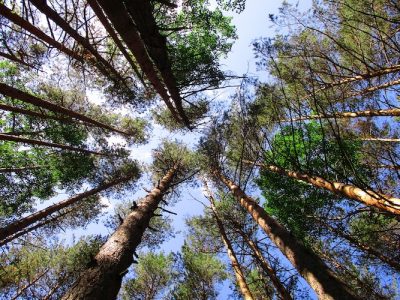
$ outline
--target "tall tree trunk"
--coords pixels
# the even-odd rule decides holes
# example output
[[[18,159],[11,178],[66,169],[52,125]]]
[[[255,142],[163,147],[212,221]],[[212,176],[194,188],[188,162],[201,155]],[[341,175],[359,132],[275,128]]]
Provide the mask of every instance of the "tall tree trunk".
[[[231,262],[232,267],[234,271],[239,288],[242,295],[245,300],[255,300],[247,284],[244,273],[242,272],[240,264],[237,258],[232,245],[226,233],[223,223],[218,214],[215,206],[214,199],[211,192],[208,187],[207,182],[203,179],[204,186],[207,191],[210,204],[213,214],[215,220],[218,227],[221,238],[226,248],[228,256]]]
[[[393,214],[400,215],[400,199],[384,194],[380,194],[370,190],[364,190],[355,186],[338,182],[330,181],[318,176],[314,176],[281,168],[275,165],[270,165],[244,160],[242,161],[245,163],[258,166],[266,170],[306,182],[316,187],[318,187],[357,201],[363,203],[364,205],[376,207],[381,210],[389,212]]]
[[[160,33],[155,19],[152,12],[152,6],[150,2],[146,0],[133,0],[125,2],[130,15],[134,21],[137,28],[151,58],[154,62],[161,75],[164,82],[175,104],[175,106],[184,124],[187,128],[191,129],[190,122],[182,106],[182,101],[174,74],[173,75],[171,63],[168,56],[166,40]]]
[[[18,63],[24,65],[33,69],[35,69],[35,66],[26,62],[23,60],[19,58],[14,55],[13,55],[6,53],[0,51],[0,57],[3,57],[11,61],[17,62]]]
[[[324,114],[307,116],[289,119],[279,120],[282,122],[295,122],[307,120],[320,119],[325,119],[332,118],[336,119],[345,118],[371,117],[376,116],[400,116],[400,109],[382,109],[380,110],[370,110],[351,112],[339,112],[332,114]]]
[[[270,216],[254,200],[249,197],[236,185],[230,180],[224,176],[218,171],[214,170],[213,173],[217,178],[227,186],[243,208],[248,211],[253,218],[298,271],[314,290],[320,299],[339,299],[343,300],[348,299],[357,299],[346,285],[336,278],[333,273],[317,255],[310,251],[300,243],[296,239],[287,229],[277,222]]]
[[[55,104],[51,102],[37,97],[33,95],[0,82],[0,93],[7,97],[15,99],[46,109],[55,113],[63,114],[67,116],[93,125],[97,127],[105,129],[125,135],[129,135],[129,134],[106,124],[102,123],[80,113],[71,110],[59,105]],[[12,109],[16,110],[16,108],[6,107],[6,105],[2,104],[2,107],[8,110]],[[19,109],[21,113],[29,113],[25,110],[22,112],[22,109]],[[61,118],[57,120],[61,120]]]
[[[351,244],[361,250],[367,253],[371,256],[379,259],[393,268],[398,271],[400,271],[400,261],[395,258],[391,258],[383,254],[376,249],[370,246],[363,243],[344,231],[343,229],[339,229],[334,227],[330,225],[326,222],[320,219],[312,218],[318,223],[325,227],[332,232],[341,238],[345,239]]]
[[[146,84],[143,79],[137,67],[136,62],[134,62],[131,56],[125,48],[124,46],[106,17],[103,12],[96,0],[88,0],[88,3],[106,30],[110,35],[114,42],[117,46],[126,59],[130,64],[133,70],[139,79],[146,88]]]
[[[61,201],[46,208],[36,212],[26,217],[18,219],[18,220],[0,229],[0,241],[5,239],[28,227],[29,226],[48,217],[52,214],[59,211],[84,199],[94,195],[111,187],[119,184],[124,183],[134,178],[135,174],[130,174],[132,175],[122,177],[102,184],[96,188],[79,194],[75,196],[65,200]]]
[[[23,287],[19,288],[17,292],[10,300],[13,300],[22,299],[20,298],[25,291],[26,290],[32,286],[39,280],[49,272],[49,269],[47,268],[42,272],[37,275],[33,280],[29,282],[25,285]]]
[[[12,22],[41,40],[45,42],[49,45],[71,57],[83,63],[85,59],[77,53],[69,49],[62,44],[58,42],[52,38],[32,24],[15,13],[3,4],[0,3],[0,14]]]
[[[39,169],[45,167],[43,166],[28,166],[24,167],[14,167],[4,168],[0,168],[0,174],[3,173],[18,173],[23,172],[29,170]]]
[[[137,208],[131,212],[104,245],[100,249],[93,262],[94,266],[87,269],[83,273],[63,297],[64,300],[83,299],[87,300],[91,299],[95,300],[102,299],[106,300],[111,299],[115,299],[121,286],[121,282],[129,267],[133,262],[133,254],[140,243],[142,236],[148,225],[164,194],[168,189],[178,169],[178,165],[174,165],[161,180],[158,186],[154,187],[146,197],[141,200]]]
[[[46,0],[30,0],[31,3],[37,8],[47,17],[74,39],[86,49],[96,60],[96,65],[106,78],[109,78],[112,74],[111,78],[116,81],[125,85],[128,90],[129,88],[124,79],[121,75],[107,60],[103,58],[95,48],[90,43],[87,39],[79,34],[77,30],[73,29],[60,15],[49,6],[47,5]]]
[[[267,274],[279,295],[279,298],[283,300],[291,300],[293,299],[283,284],[282,284],[275,271],[268,262],[263,256],[257,245],[251,240],[241,228],[236,227],[237,232],[240,234],[253,253],[253,255],[259,262],[263,270]]]
[[[31,145],[35,145],[48,147],[79,152],[87,154],[92,154],[97,155],[106,156],[109,154],[89,150],[81,148],[56,143],[48,142],[26,138],[24,138],[7,134],[0,133],[0,141],[10,141],[14,142],[27,144]]]
[[[107,0],[97,0],[97,1],[123,40],[135,57],[142,70],[157,92],[161,97],[170,111],[173,117],[178,123],[182,123],[181,118],[172,103],[164,84],[157,73],[144,45],[139,35],[135,30],[136,26],[132,21],[126,10],[125,6],[122,2],[118,2]]]

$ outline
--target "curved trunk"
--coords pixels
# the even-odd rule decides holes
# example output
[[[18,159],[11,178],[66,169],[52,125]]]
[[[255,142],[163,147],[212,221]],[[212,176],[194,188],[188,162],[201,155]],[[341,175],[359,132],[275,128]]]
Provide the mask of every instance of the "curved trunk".
[[[114,128],[108,125],[95,120],[80,113],[73,111],[62,106],[58,105],[46,100],[42,99],[23,91],[10,86],[0,82],[0,93],[7,97],[13,98],[42,108],[46,109],[55,113],[59,113],[67,116],[93,125],[97,127],[105,129],[116,132],[121,134],[128,135],[128,133]],[[40,114],[26,110],[1,104],[0,109],[2,109],[19,112],[25,114],[41,117],[43,118],[43,114]],[[67,118],[51,117],[45,117],[44,118],[52,118],[60,121],[67,120]]]
[[[314,176],[303,173],[299,173],[281,168],[275,165],[268,165],[245,160],[242,161],[245,163],[255,165],[272,172],[283,175],[306,182],[316,187],[318,187],[357,201],[363,203],[364,205],[376,207],[381,210],[389,212],[393,214],[400,215],[400,199],[383,194],[377,193],[371,190],[364,190],[355,186],[338,182],[330,181],[318,176]]]
[[[289,119],[279,120],[282,122],[295,122],[307,120],[320,119],[325,119],[332,118],[336,119],[345,118],[371,117],[378,116],[400,116],[400,109],[382,109],[380,110],[370,110],[351,112],[340,112],[332,114],[324,114],[301,117]]]
[[[132,21],[130,16],[129,16],[123,3],[107,0],[98,0],[99,5],[100,5],[116,30],[135,57],[142,70],[157,92],[161,97],[170,111],[173,117],[178,123],[182,123],[181,119],[175,108],[171,102],[167,91],[155,68],[139,35],[135,30],[136,26]]]
[[[42,146],[61,149],[65,150],[69,150],[83,153],[88,154],[107,156],[108,154],[98,152],[76,147],[60,144],[49,142],[45,142],[43,141],[20,137],[7,134],[0,133],[0,141],[10,141],[20,143]]]
[[[95,300],[102,299],[106,300],[111,299],[115,299],[121,286],[121,282],[129,267],[133,262],[132,254],[140,243],[142,236],[162,199],[163,195],[168,189],[174,177],[178,167],[174,165],[161,180],[158,186],[154,187],[148,195],[140,201],[137,208],[130,213],[107,241],[101,248],[91,264],[95,265],[87,269],[81,275],[62,299],[66,300],[79,299],[91,299]]]
[[[75,196],[52,205],[46,208],[36,212],[26,217],[20,219],[0,229],[0,241],[8,238],[20,231],[37,222],[46,218],[52,214],[61,210],[84,199],[94,195],[109,188],[118,184],[124,183],[132,179],[134,175],[130,175],[105,183],[93,189],[86,192],[81,193]]]
[[[346,285],[336,278],[333,273],[317,255],[310,251],[300,243],[296,239],[287,229],[277,222],[261,207],[252,199],[245,194],[240,188],[218,171],[214,171],[213,174],[228,187],[234,196],[239,202],[242,207],[248,212],[285,256],[298,271],[316,293],[319,299],[331,299],[329,300],[339,299],[343,300],[348,299],[357,299]]]
[[[214,203],[214,199],[210,192],[206,181],[204,181],[204,186],[208,193],[208,197],[213,214],[218,227],[221,238],[226,248],[228,256],[231,262],[232,267],[234,271],[239,288],[242,295],[245,300],[254,300],[254,298],[250,291],[246,281],[245,276],[242,271],[239,261],[238,261],[232,245],[226,233],[223,223],[219,217]]]

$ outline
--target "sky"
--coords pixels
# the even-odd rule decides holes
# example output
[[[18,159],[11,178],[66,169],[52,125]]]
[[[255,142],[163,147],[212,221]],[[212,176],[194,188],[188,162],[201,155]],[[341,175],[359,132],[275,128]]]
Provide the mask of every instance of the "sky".
[[[275,32],[269,19],[269,14],[277,14],[282,2],[281,0],[248,0],[245,9],[240,15],[232,12],[226,12],[226,15],[232,16],[232,22],[236,26],[238,38],[233,46],[231,51],[226,58],[222,59],[221,63],[224,69],[231,71],[236,75],[240,76],[246,74],[247,76],[258,77],[261,81],[266,77],[266,73],[258,71],[256,67],[256,60],[253,53],[252,44],[253,40],[263,37],[273,37]],[[201,189],[185,188],[182,193],[183,197],[175,206],[169,209],[176,212],[178,216],[172,216],[174,229],[182,231],[177,237],[166,242],[160,247],[163,252],[179,251],[183,243],[183,236],[185,224],[185,219],[191,216],[202,214],[203,207],[198,201],[206,202]],[[152,137],[147,145],[131,148],[131,157],[141,162],[151,163],[151,150],[157,147],[164,138],[171,140],[176,139],[181,140],[193,146],[198,140],[199,134],[188,133],[185,135],[169,132],[159,126],[153,126]],[[109,228],[104,227],[100,222],[91,224],[86,228],[72,231],[75,237],[90,234],[104,234],[111,233]],[[104,210],[108,215],[113,214],[115,206],[117,202],[111,199],[107,199],[103,197],[101,201],[109,206]],[[66,194],[62,194],[44,203],[39,205],[38,209],[41,209],[66,198]],[[218,91],[220,101],[229,101],[229,95],[234,92],[234,88]],[[228,299],[231,291],[226,283],[221,288],[218,299]],[[138,184],[138,192],[130,197],[137,200],[146,194]],[[89,96],[95,102],[99,104],[104,101],[99,94],[93,93]],[[67,230],[61,238],[65,239],[67,243],[72,241],[72,233]],[[299,2],[300,9],[305,9],[309,7],[311,0]],[[152,184],[148,181],[144,188],[150,189]],[[296,2],[289,1],[291,4]],[[115,142],[120,141],[116,138]]]

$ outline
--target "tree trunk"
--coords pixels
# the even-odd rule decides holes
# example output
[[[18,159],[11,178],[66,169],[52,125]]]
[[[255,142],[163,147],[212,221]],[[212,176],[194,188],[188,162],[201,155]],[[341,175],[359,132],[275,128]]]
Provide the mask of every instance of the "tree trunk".
[[[245,276],[242,271],[239,261],[238,261],[232,245],[226,233],[223,223],[218,214],[215,206],[214,199],[209,189],[206,181],[204,180],[203,182],[208,194],[208,197],[213,214],[215,220],[218,227],[221,238],[226,248],[228,256],[231,262],[232,267],[234,271],[239,288],[242,295],[245,300],[255,300],[248,286],[246,281]]]
[[[75,52],[67,48],[62,44],[58,42],[36,27],[32,24],[15,13],[3,4],[0,3],[0,14],[12,22],[33,35],[45,42],[56,49],[77,60],[80,62],[84,62],[84,58]]]
[[[97,127],[105,129],[116,132],[121,134],[128,135],[128,133],[114,128],[108,125],[95,120],[80,113],[71,110],[64,107],[42,99],[23,91],[2,83],[0,83],[0,93],[7,97],[15,99],[46,109],[55,113],[63,114],[67,116],[93,125]],[[0,107],[0,109],[12,110],[19,110],[19,112],[28,114],[33,115],[37,115],[33,113],[30,113],[26,110],[21,109],[2,104],[1,104],[3,108]],[[61,121],[63,118],[54,117]]]
[[[96,188],[79,194],[75,196],[52,205],[46,208],[36,212],[26,217],[18,219],[18,220],[0,229],[0,241],[5,239],[15,234],[19,231],[23,230],[29,226],[48,217],[52,214],[61,210],[84,199],[94,195],[111,187],[119,184],[124,183],[132,179],[136,175],[131,173],[131,175],[122,177],[108,182],[104,183]]]
[[[383,109],[381,110],[370,110],[351,112],[340,112],[332,114],[324,114],[301,117],[289,119],[279,120],[282,122],[295,122],[307,120],[320,119],[325,119],[332,118],[336,119],[345,118],[371,117],[376,116],[400,116],[400,109]]]
[[[152,13],[152,7],[150,2],[146,0],[132,0],[126,2],[126,6],[136,26],[141,38],[143,41],[151,58],[154,62],[161,75],[164,82],[175,104],[175,106],[184,124],[187,128],[191,129],[190,122],[182,106],[182,101],[176,81],[172,71],[172,67],[168,56],[166,40],[160,33],[155,19]]]
[[[106,300],[111,299],[115,299],[121,286],[122,279],[130,265],[134,262],[132,255],[135,251],[136,247],[140,244],[142,236],[148,225],[164,194],[168,189],[178,169],[177,164],[166,173],[166,174],[161,180],[158,186],[154,187],[146,197],[141,200],[137,208],[131,212],[104,245],[100,249],[93,262],[94,266],[87,269],[83,273],[63,297],[64,300],[83,299],[87,300],[91,299],[95,300],[102,299]]]
[[[261,265],[262,268],[266,274],[267,274],[274,286],[279,295],[279,298],[283,300],[291,300],[293,299],[290,294],[285,287],[281,282],[277,275],[275,271],[270,265],[266,259],[263,256],[257,245],[239,228],[236,228],[238,232],[243,238],[245,242],[253,252],[253,256],[258,260]]]
[[[81,148],[74,147],[72,146],[43,141],[20,137],[7,134],[0,133],[0,141],[10,141],[14,142],[27,144],[32,145],[36,145],[67,150],[79,152],[87,154],[92,154],[96,155],[107,156],[108,154],[89,150]]]
[[[139,35],[135,30],[136,26],[132,21],[126,10],[125,6],[122,2],[118,2],[107,0],[98,0],[98,2],[113,25],[116,30],[135,57],[142,70],[157,92],[161,97],[170,111],[173,117],[178,123],[183,123],[175,108],[171,102],[170,97],[163,83],[154,68],[154,64],[149,57],[144,45]]]
[[[74,39],[86,49],[95,59],[94,62],[92,58],[92,60],[98,68],[103,74],[106,78],[110,78],[112,74],[111,78],[116,81],[122,83],[129,89],[125,82],[124,78],[120,74],[108,61],[103,58],[95,48],[91,45],[87,39],[82,36],[74,29],[55,11],[51,7],[47,5],[46,0],[30,0],[31,3],[37,8],[47,17]]]
[[[218,171],[214,171],[213,174],[228,187],[234,196],[239,202],[243,208],[249,212],[249,213],[275,244],[310,285],[320,299],[338,299],[342,300],[349,299],[357,299],[346,285],[336,278],[333,273],[318,256],[299,243],[291,233],[267,214],[265,210],[258,205],[254,200],[249,197],[236,185]]]
[[[39,169],[45,167],[43,166],[29,166],[25,167],[14,167],[4,168],[0,168],[0,174],[3,173],[18,173],[23,172],[29,170]]]
[[[281,168],[275,165],[268,165],[245,160],[242,161],[245,163],[258,166],[266,170],[306,182],[316,187],[318,187],[357,201],[363,203],[364,205],[376,207],[381,210],[389,212],[393,214],[400,215],[400,199],[383,194],[380,194],[370,190],[364,190],[355,186],[338,182],[330,181],[318,176],[314,176],[303,173],[299,173]]]
[[[136,62],[134,62],[131,56],[125,48],[124,46],[106,17],[103,12],[96,0],[88,0],[88,3],[106,30],[110,35],[114,42],[117,46],[126,59],[130,64],[133,70],[142,84],[146,87],[146,84],[143,79],[137,67]]]
[[[30,64],[26,62],[21,59],[20,59],[14,55],[13,55],[6,53],[0,51],[0,56],[12,61],[13,61],[26,66],[31,68],[35,69],[35,66]]]

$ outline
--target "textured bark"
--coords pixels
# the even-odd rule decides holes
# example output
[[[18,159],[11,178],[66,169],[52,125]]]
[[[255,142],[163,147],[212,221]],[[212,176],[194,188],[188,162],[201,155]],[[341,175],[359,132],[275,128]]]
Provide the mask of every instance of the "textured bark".
[[[316,293],[319,299],[338,299],[342,300],[349,299],[357,299],[346,285],[335,277],[333,273],[317,255],[310,251],[295,239],[295,238],[289,231],[267,214],[265,210],[257,204],[254,200],[249,197],[236,185],[230,180],[224,176],[217,170],[212,173],[222,182],[227,186],[243,208],[248,211],[253,218],[298,271]]]
[[[171,101],[167,91],[162,81],[158,75],[153,63],[149,57],[147,52],[139,35],[136,30],[136,26],[132,21],[126,10],[125,5],[121,2],[117,2],[109,0],[96,0],[102,8],[106,15],[110,20],[112,24],[136,59],[142,70],[157,92],[161,97],[170,111],[173,117],[178,123],[182,123],[181,119]]]
[[[164,82],[175,104],[175,106],[184,124],[191,130],[190,122],[185,113],[182,105],[182,101],[176,81],[168,55],[167,50],[166,38],[160,34],[157,24],[152,12],[152,6],[150,2],[146,0],[130,0],[125,3],[130,15],[134,21],[141,38],[146,46],[149,55],[154,62],[161,75]]]
[[[336,119],[345,118],[371,117],[378,116],[400,116],[400,109],[383,109],[381,110],[370,110],[351,112],[340,112],[332,114],[326,114],[314,115],[296,118],[280,120],[282,122],[295,122],[307,120],[320,119],[325,119],[332,118]]]
[[[0,14],[12,22],[38,38],[53,47],[71,57],[81,62],[84,62],[84,58],[75,52],[69,49],[62,44],[58,42],[36,27],[32,24],[13,12],[7,7],[3,4],[0,3]]]
[[[103,123],[95,120],[80,113],[75,112],[71,110],[61,106],[53,103],[47,100],[42,99],[18,89],[2,83],[0,83],[0,93],[7,97],[13,98],[48,110],[57,113],[82,121],[86,123],[91,124],[97,127],[105,129],[122,134],[127,135],[129,134],[125,132]],[[45,118],[51,118],[44,115],[26,110],[1,104],[0,109],[8,110]],[[68,118],[60,118],[55,116],[54,119],[61,121],[66,121]]]
[[[214,199],[209,189],[206,181],[204,180],[204,186],[208,193],[208,197],[215,221],[219,230],[220,235],[223,242],[227,251],[228,256],[230,260],[240,291],[242,295],[245,300],[255,300],[248,286],[246,281],[245,276],[242,271],[240,264],[237,258],[232,245],[226,233],[223,223],[218,214],[215,206]]]
[[[88,0],[88,3],[106,30],[110,35],[114,42],[117,46],[126,59],[130,64],[133,70],[137,76],[144,86],[146,86],[145,82],[140,74],[135,62],[133,60],[131,56],[125,48],[112,26],[109,22],[107,18],[104,14],[101,8],[97,2],[96,0]]]
[[[111,187],[119,184],[124,183],[132,179],[134,175],[129,175],[131,176],[126,176],[104,183],[96,188],[79,194],[75,196],[52,205],[46,208],[36,212],[26,217],[20,219],[0,229],[0,240],[3,240],[11,236],[33,224],[44,219],[48,217],[52,214],[59,211],[84,199],[94,195]]]
[[[27,144],[31,145],[35,145],[48,147],[79,152],[87,154],[91,154],[98,155],[107,156],[107,154],[89,150],[81,148],[71,146],[60,144],[49,142],[45,142],[43,141],[26,138],[24,138],[12,135],[0,133],[0,141],[10,141],[14,142]]]
[[[237,230],[239,233],[243,238],[245,242],[253,252],[253,256],[258,260],[262,268],[266,274],[267,274],[279,295],[279,298],[283,300],[291,300],[293,299],[290,294],[285,287],[281,282],[277,275],[275,271],[264,257],[256,244],[239,228]]]
[[[74,29],[55,11],[51,7],[47,5],[46,0],[30,0],[31,3],[50,19],[58,26],[74,39],[86,49],[95,59],[89,58],[98,68],[106,78],[110,77],[114,80],[118,82],[122,83],[129,89],[125,82],[124,78],[120,74],[108,61],[103,58],[95,48],[91,45],[87,39],[82,36]]]
[[[284,169],[274,165],[270,165],[244,160],[242,161],[245,163],[258,166],[266,170],[306,182],[316,187],[322,188],[343,196],[347,198],[355,200],[364,204],[364,205],[376,207],[381,210],[389,212],[393,214],[400,215],[400,199],[388,195],[377,193],[371,190],[365,190],[355,186],[333,181],[329,181],[321,177],[306,174]]]
[[[95,258],[92,266],[84,271],[68,292],[64,295],[62,299],[67,300],[79,299],[94,300],[103,299],[101,300],[115,299],[121,286],[122,279],[128,268],[133,262],[133,254],[137,246],[140,244],[142,236],[162,199],[163,195],[168,189],[173,179],[178,167],[176,165],[161,179],[159,185],[153,188],[149,194],[140,201],[137,208],[131,212],[108,240],[101,248]]]

